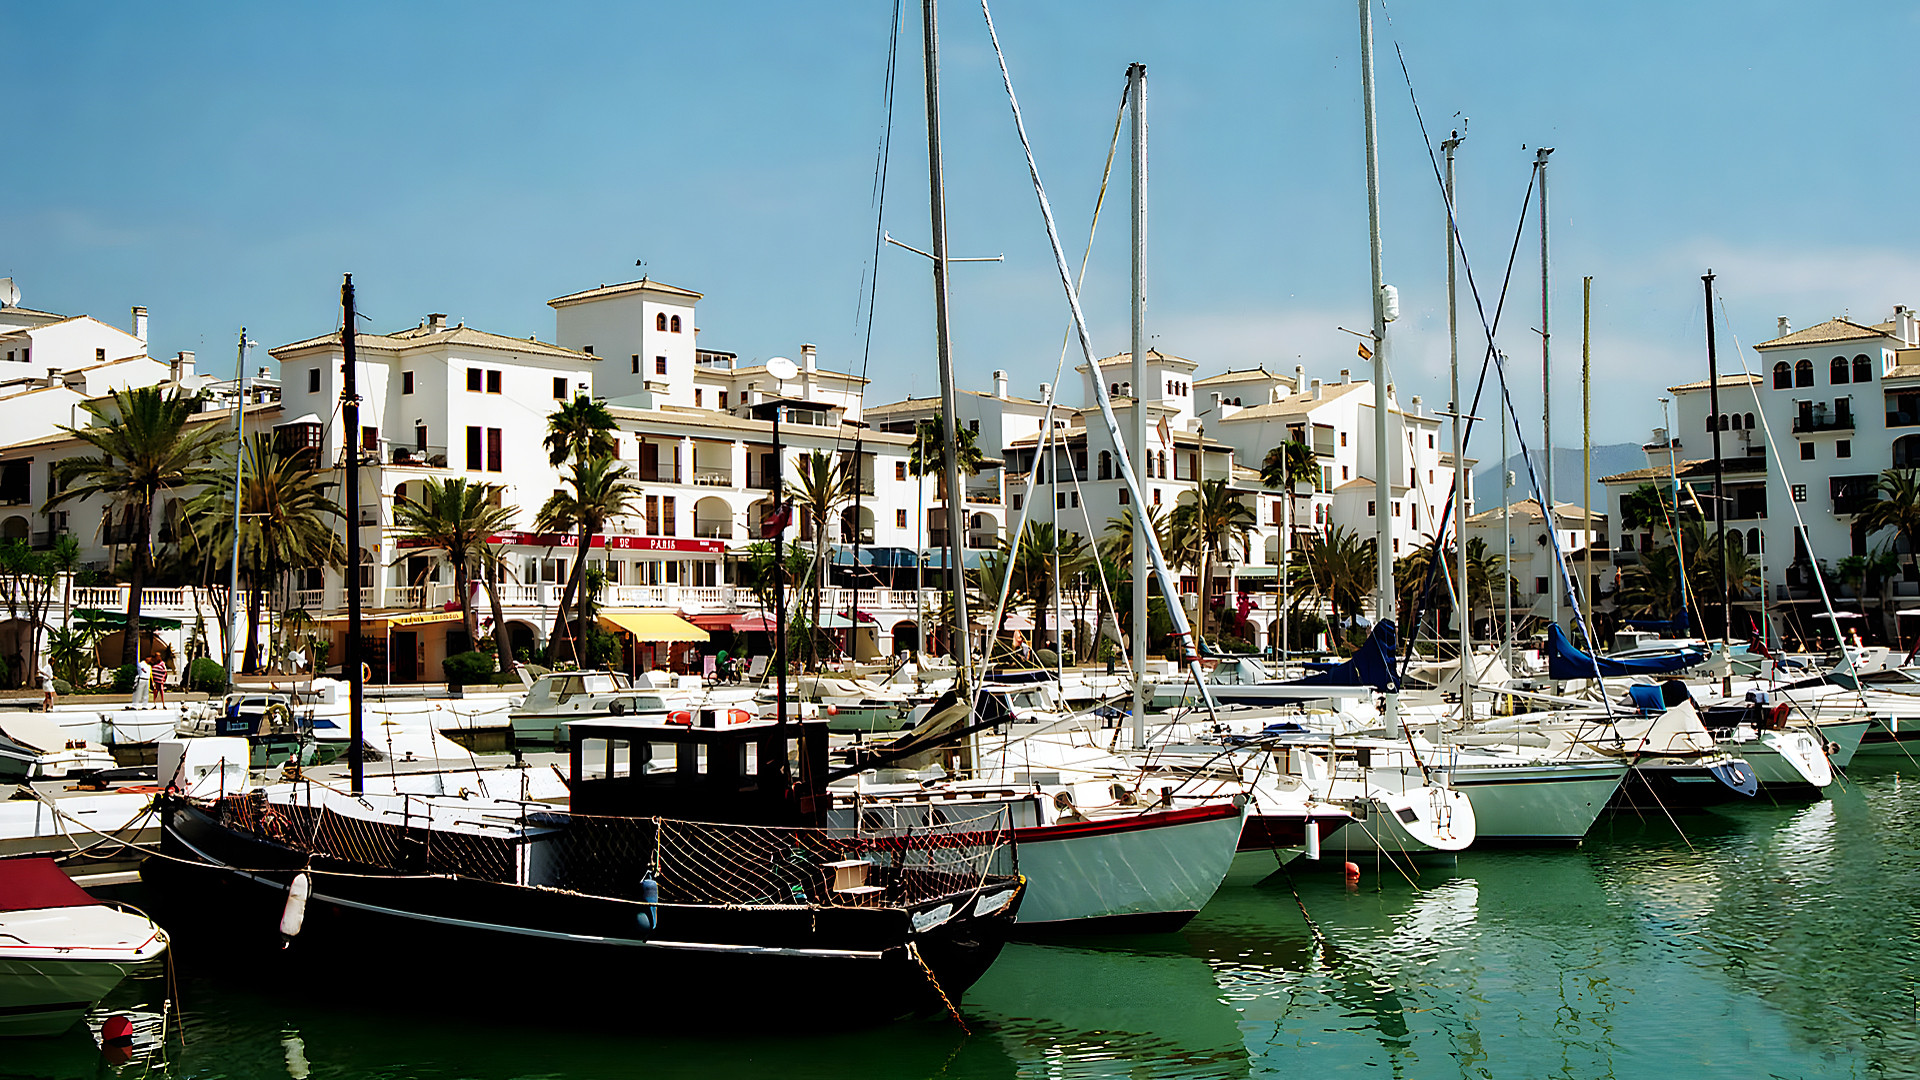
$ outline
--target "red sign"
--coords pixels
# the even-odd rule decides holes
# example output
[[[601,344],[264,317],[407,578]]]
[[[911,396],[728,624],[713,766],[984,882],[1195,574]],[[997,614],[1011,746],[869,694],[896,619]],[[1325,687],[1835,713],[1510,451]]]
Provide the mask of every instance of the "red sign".
[[[721,554],[726,551],[725,542],[713,539],[690,539],[617,535],[613,536],[595,535],[592,539],[592,547],[622,550],[686,553]],[[488,540],[489,544],[563,548],[578,547],[578,537],[573,534],[536,534],[528,532],[515,531],[491,535]]]

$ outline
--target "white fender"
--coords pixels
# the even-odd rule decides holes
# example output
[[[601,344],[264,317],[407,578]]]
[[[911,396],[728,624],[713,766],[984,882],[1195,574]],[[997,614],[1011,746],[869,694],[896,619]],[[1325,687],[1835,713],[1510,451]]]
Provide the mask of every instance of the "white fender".
[[[294,877],[289,887],[287,901],[278,926],[284,938],[289,940],[301,933],[308,900],[311,894],[310,876],[302,871]]]

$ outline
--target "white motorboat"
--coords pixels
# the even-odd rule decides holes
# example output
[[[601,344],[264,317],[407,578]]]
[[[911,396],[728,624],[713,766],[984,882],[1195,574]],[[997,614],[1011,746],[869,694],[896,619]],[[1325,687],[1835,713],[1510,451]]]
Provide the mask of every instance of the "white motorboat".
[[[0,861],[0,1035],[56,1035],[68,1029],[137,967],[164,954],[167,944],[165,933],[146,916],[101,903],[71,881],[52,858],[35,856]]]
[[[566,743],[565,724],[573,720],[604,717],[666,716],[670,710],[666,700],[658,691],[638,689],[625,673],[603,671],[574,671],[545,673],[529,680],[524,700],[510,714],[513,746],[554,746]]]

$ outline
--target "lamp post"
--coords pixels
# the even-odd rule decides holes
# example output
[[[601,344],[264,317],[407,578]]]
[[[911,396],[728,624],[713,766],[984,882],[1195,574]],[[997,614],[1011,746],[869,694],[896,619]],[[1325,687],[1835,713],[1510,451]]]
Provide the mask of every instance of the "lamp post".
[[[781,413],[790,406],[804,403],[777,396],[751,406],[753,416],[771,420],[774,467],[773,478],[773,508],[761,528],[763,539],[771,539],[773,543],[775,586],[775,617],[776,711],[777,723],[787,724],[787,680],[788,676],[787,625],[785,602],[786,568],[784,553],[784,534],[790,515],[784,491],[784,465],[780,426]],[[796,377],[798,370],[793,361],[784,357],[774,357],[767,361],[766,368],[777,384]]]

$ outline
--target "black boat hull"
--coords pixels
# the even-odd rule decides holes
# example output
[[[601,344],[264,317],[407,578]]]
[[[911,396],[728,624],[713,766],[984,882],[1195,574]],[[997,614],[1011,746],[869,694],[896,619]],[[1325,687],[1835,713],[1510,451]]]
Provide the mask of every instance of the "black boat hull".
[[[704,908],[643,902],[443,875],[402,875],[316,860],[273,841],[227,827],[199,807],[168,799],[160,852],[143,865],[142,876],[172,916],[214,923],[227,944],[242,950],[269,950],[311,970],[337,964],[350,949],[383,984],[415,975],[426,986],[488,985],[518,995],[527,989],[580,988],[591,992],[567,995],[565,1007],[616,1013],[633,1025],[740,1024],[746,1017],[727,1001],[751,1002],[752,1024],[857,1026],[945,1008],[985,972],[1009,937],[1022,892],[1017,880],[988,881],[978,889],[905,908],[818,906]],[[283,941],[279,928],[292,879],[308,868],[313,890],[299,935]],[[641,917],[657,913],[658,930],[643,931]],[[534,981],[507,991],[501,976]],[[944,904],[949,917],[934,923]]]

